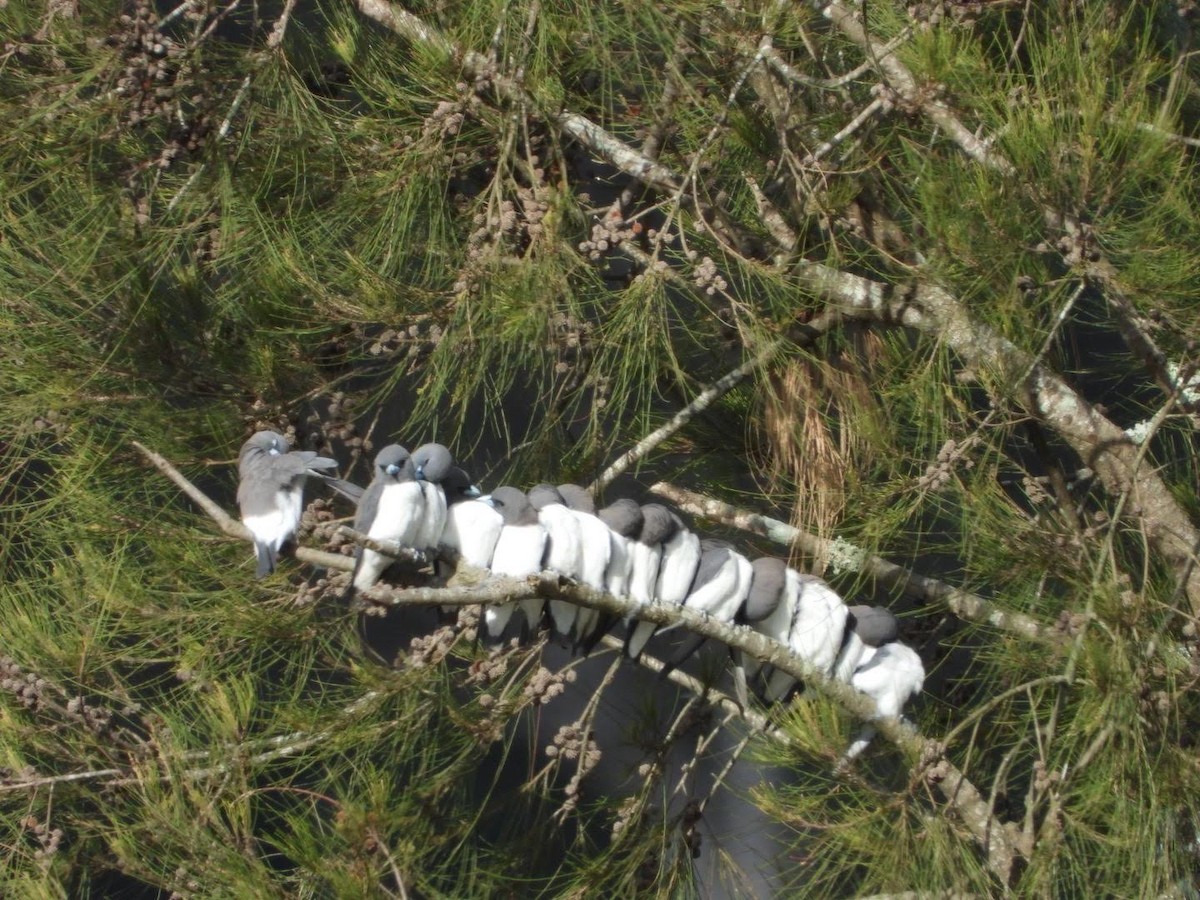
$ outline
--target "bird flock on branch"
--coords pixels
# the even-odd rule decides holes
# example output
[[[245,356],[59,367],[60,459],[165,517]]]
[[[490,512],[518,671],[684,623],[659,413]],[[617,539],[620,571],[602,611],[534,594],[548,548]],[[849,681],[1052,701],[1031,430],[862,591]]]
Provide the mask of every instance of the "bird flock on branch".
[[[372,540],[415,550],[433,560],[444,554],[499,576],[525,578],[547,569],[571,581],[645,606],[683,606],[729,624],[745,624],[786,647],[818,671],[849,684],[874,699],[878,717],[897,716],[922,687],[925,670],[917,653],[898,640],[898,619],[884,607],[848,606],[819,577],[799,572],[773,556],[750,561],[726,541],[699,538],[665,505],[621,499],[597,511],[590,493],[578,486],[539,484],[527,492],[505,485],[484,496],[443,445],[429,442],[412,453],[393,443],[376,454],[373,480],[365,490],[332,475],[338,462],[309,451],[292,451],[283,435],[261,430],[245,442],[240,453],[238,498],[242,519],[254,538],[259,578],[273,572],[281,547],[295,536],[300,522],[304,484],[309,476],[318,477],[357,503],[354,529]],[[489,640],[499,641],[519,614],[522,634],[536,633],[546,624],[584,655],[617,623],[617,617],[561,599],[529,598],[486,607],[483,625]],[[798,687],[795,677],[736,652],[735,680],[744,703],[748,682],[769,703],[786,699]],[[360,545],[347,596],[372,587],[394,560],[383,553]],[[636,660],[659,626],[632,615],[626,622],[625,655]],[[667,663],[666,672],[678,666],[706,640],[702,635],[690,634]],[[871,738],[868,728],[846,755],[855,756]]]

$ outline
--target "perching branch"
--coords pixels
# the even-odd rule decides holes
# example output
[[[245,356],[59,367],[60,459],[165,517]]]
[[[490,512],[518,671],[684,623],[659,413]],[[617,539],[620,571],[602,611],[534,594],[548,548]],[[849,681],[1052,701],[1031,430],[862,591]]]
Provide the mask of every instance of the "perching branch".
[[[665,498],[692,515],[713,520],[765,537],[784,546],[796,546],[810,556],[836,559],[841,567],[861,572],[886,585],[914,597],[941,604],[961,619],[985,623],[1028,639],[1057,644],[1065,644],[1064,635],[1022,613],[1002,609],[983,597],[904,568],[839,540],[829,540],[801,530],[781,521],[734,506],[718,499],[687,490],[666,482],[659,482],[649,488],[650,492]]]
[[[874,701],[849,686],[816,670],[785,647],[745,626],[724,623],[685,607],[640,604],[632,599],[618,597],[578,584],[567,584],[557,573],[542,572],[523,580],[492,576],[483,581],[457,587],[390,588],[376,584],[371,599],[385,606],[462,606],[515,601],[534,598],[563,600],[623,617],[632,616],[663,626],[680,624],[691,631],[727,645],[804,681],[806,687],[833,701],[859,720],[869,721],[891,742],[915,760],[921,774],[942,796],[947,806],[953,808],[986,854],[991,870],[1007,885],[1017,852],[1006,827],[995,819],[985,799],[958,768],[946,758],[943,745],[921,735],[910,722],[892,718],[876,719]],[[134,444],[152,463],[204,509],[226,533],[249,541],[249,532],[231,518],[162,457],[135,441]],[[339,561],[333,568],[348,570],[354,563],[344,556],[308,551]],[[298,548],[297,558],[306,559],[308,548]],[[480,570],[464,570],[472,581]]]

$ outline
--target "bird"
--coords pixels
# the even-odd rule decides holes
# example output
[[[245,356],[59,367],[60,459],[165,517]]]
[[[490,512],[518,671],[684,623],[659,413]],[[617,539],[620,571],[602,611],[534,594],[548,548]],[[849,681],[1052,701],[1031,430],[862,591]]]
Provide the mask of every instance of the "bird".
[[[752,562],[753,575],[751,587],[736,618],[740,622],[749,623],[755,630],[779,642],[786,642],[787,628],[790,623],[790,611],[795,598],[787,593],[787,565],[783,560],[775,557],[761,557]],[[734,653],[735,662],[734,675],[738,699],[744,709],[748,705],[747,680],[754,678],[762,668],[763,663],[739,650]]]
[[[485,497],[477,486],[472,484],[466,472],[458,467],[453,467],[442,481],[448,507],[445,522],[438,544],[455,552],[462,563],[477,568],[487,568],[491,566],[495,546],[504,523],[503,517],[493,504],[491,497]]]
[[[582,571],[582,535],[579,521],[567,507],[558,489],[545,483],[534,486],[529,492],[529,502],[537,511],[539,520],[546,531],[547,537],[543,568],[557,573],[575,581],[579,581]],[[556,630],[567,635],[574,620],[575,604],[565,600],[551,600],[549,605]],[[543,604],[539,598],[530,598],[520,602],[531,630],[536,630],[540,622]]]
[[[850,680],[850,685],[868,696],[874,701],[876,710],[873,718],[898,717],[909,700],[922,690],[925,672],[918,654],[904,643],[888,642],[879,647],[866,662],[857,668]],[[875,733],[875,727],[868,722],[843,756],[843,762],[853,759],[868,745]]]
[[[684,606],[723,622],[733,623],[752,588],[754,569],[751,562],[724,541],[707,539],[701,542],[702,555],[698,569]],[[707,639],[702,635],[691,633],[682,643],[660,673],[663,678],[695,652]]]
[[[600,510],[597,516],[608,529],[610,555],[605,574],[605,589],[607,593],[617,597],[625,597],[628,592],[628,585],[632,570],[632,545],[641,531],[643,523],[642,509],[638,503],[629,499],[621,499]],[[602,637],[610,630],[619,617],[610,613],[582,608],[577,615],[575,650],[584,656],[588,655]]]
[[[490,566],[496,542],[503,524],[503,518],[466,472],[458,466],[452,466],[441,481],[447,505],[445,524],[437,542],[435,570],[443,579],[448,578],[460,564],[479,569],[486,569]],[[458,619],[459,605],[443,605],[439,607],[442,621],[450,624]]]
[[[621,499],[600,510],[597,517],[609,528],[610,550],[610,560],[606,572],[606,591],[614,596],[623,597],[628,594],[629,580],[632,574],[632,544],[641,532],[644,519],[641,506],[631,499]]]
[[[657,583],[663,543],[675,529],[677,520],[673,518],[669,510],[660,504],[644,504],[642,508],[643,524],[637,539],[631,545],[632,568],[628,588],[628,596],[640,604],[649,604],[653,599]]]
[[[848,611],[840,596],[819,577],[789,568],[787,572],[787,586],[783,595],[790,600],[767,619],[753,625],[756,630],[785,644],[795,654],[823,674],[829,674],[837,658],[845,629]],[[766,698],[769,702],[777,702],[785,698],[798,681],[792,675],[775,668],[767,677]],[[780,612],[786,612],[786,622],[779,622]]]
[[[502,486],[491,493],[491,501],[502,516],[504,523],[498,538],[491,563],[491,570],[495,575],[519,578],[525,578],[540,571],[547,538],[547,534],[526,494],[514,486]],[[517,606],[515,601],[487,607],[485,614],[485,625],[490,638],[499,638]]]
[[[255,544],[257,577],[262,578],[274,571],[281,546],[296,535],[303,508],[303,488],[309,475],[322,475],[322,470],[336,469],[337,461],[319,456],[314,451],[292,451],[285,437],[273,431],[259,431],[244,442],[239,453],[239,483],[237,495],[242,521],[251,533]]]
[[[455,465],[449,449],[439,443],[426,443],[411,454],[416,477],[420,484],[424,502],[424,509],[420,526],[414,540],[414,546],[432,556],[436,556],[436,551],[445,526],[447,513],[447,497],[442,483]]]
[[[591,496],[584,488],[574,484],[558,485],[558,491],[566,506],[578,523],[580,538],[579,580],[582,584],[601,592],[606,591],[606,577],[611,554],[610,532],[607,525],[595,515],[595,505]],[[550,600],[549,606],[556,628],[571,639],[573,643],[578,643],[578,631],[581,626],[589,630],[598,619],[598,610]]]
[[[376,456],[374,477],[359,503],[354,522],[355,530],[377,541],[395,542],[403,547],[414,547],[424,514],[424,497],[412,458],[404,447],[392,443],[381,449]],[[372,586],[393,561],[391,557],[365,547],[358,547],[356,564],[347,596]]]
[[[899,620],[886,608],[856,605],[849,608],[840,650],[833,668],[833,677],[844,682],[849,682],[857,669],[869,661],[879,647],[896,640],[899,633]]]
[[[699,537],[687,529],[676,514],[667,510],[671,522],[663,539],[658,572],[651,601],[665,605],[680,605],[685,601],[695,577],[701,554]],[[655,623],[640,621],[635,624],[628,643],[632,658],[636,658],[659,627]]]

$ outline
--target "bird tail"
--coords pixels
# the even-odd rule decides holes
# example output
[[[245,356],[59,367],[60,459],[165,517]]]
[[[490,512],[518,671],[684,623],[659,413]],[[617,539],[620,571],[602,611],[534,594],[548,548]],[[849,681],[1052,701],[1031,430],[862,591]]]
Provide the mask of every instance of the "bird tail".
[[[625,644],[625,653],[629,659],[635,660],[640,656],[646,645],[657,629],[657,625],[653,623],[635,620],[628,632]]]
[[[703,635],[691,633],[680,645],[676,652],[659,673],[659,678],[665,680],[670,673],[690,657],[708,639]]]
[[[348,481],[321,473],[312,473],[319,476],[323,482],[336,492],[352,502],[357,504],[365,492],[365,489]]]
[[[255,547],[257,564],[256,573],[256,577],[261,579],[271,574],[274,570],[276,566],[276,553],[270,545],[256,540]]]

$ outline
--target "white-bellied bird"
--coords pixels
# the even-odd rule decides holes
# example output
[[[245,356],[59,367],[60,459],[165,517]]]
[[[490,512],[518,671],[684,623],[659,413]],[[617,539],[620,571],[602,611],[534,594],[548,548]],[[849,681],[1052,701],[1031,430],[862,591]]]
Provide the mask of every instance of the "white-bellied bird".
[[[513,486],[502,486],[491,493],[491,502],[503,518],[504,523],[495,546],[491,567],[492,572],[497,575],[518,578],[525,578],[540,571],[546,543],[546,532],[526,494]],[[488,635],[499,639],[517,606],[515,601],[488,607],[485,612],[485,621]],[[536,629],[539,623],[526,621],[529,628]]]
[[[597,516],[608,529],[610,555],[605,575],[605,590],[616,597],[626,597],[633,566],[632,547],[642,529],[643,517],[641,506],[633,500],[621,499],[600,510]],[[591,652],[595,645],[611,628],[619,618],[611,614],[589,609],[579,609],[576,621],[576,651],[586,655]]]
[[[426,443],[411,454],[417,480],[420,484],[424,502],[421,524],[414,539],[414,546],[432,556],[436,554],[437,547],[445,526],[448,504],[443,482],[454,466],[453,458],[448,448],[438,443]]]
[[[874,718],[898,717],[909,700],[922,690],[925,672],[919,655],[905,644],[891,641],[878,648],[867,662],[860,665],[850,679],[850,685],[873,699],[876,709]],[[845,753],[844,760],[854,759],[868,745],[875,733],[875,728],[868,723]]]
[[[531,488],[528,495],[530,504],[537,510],[538,517],[547,534],[543,568],[579,582],[582,571],[582,535],[579,521],[567,506],[559,491],[553,485],[542,483]],[[575,605],[567,600],[550,600],[551,615],[556,630],[567,635],[574,620]],[[539,626],[544,605],[539,598],[530,598],[520,602],[532,631],[536,632]]]
[[[709,539],[701,542],[702,553],[699,567],[684,606],[721,622],[733,623],[752,588],[754,569],[750,561],[735,551],[727,542]],[[659,675],[665,677],[699,648],[706,639],[702,634],[689,633]]]
[[[491,566],[494,550],[504,522],[503,516],[493,505],[490,497],[483,497],[479,488],[472,483],[467,473],[459,467],[453,467],[442,482],[447,502],[446,522],[438,544],[454,551],[462,562],[473,567],[486,569]]]
[[[737,616],[738,621],[750,624],[755,630],[779,642],[786,642],[787,624],[790,618],[787,614],[794,604],[794,596],[788,596],[787,567],[783,560],[775,557],[761,557],[752,562],[753,575],[751,587]],[[760,661],[738,650],[734,652],[735,664],[735,683],[738,700],[744,708],[748,704],[747,681],[754,678],[763,667]]]
[[[573,484],[561,484],[557,489],[566,506],[578,523],[580,540],[579,579],[581,583],[598,591],[606,591],[606,577],[611,554],[610,532],[608,526],[596,516],[594,502],[590,494],[581,486]],[[563,610],[561,601],[551,600],[549,606],[556,629],[570,638],[574,644],[578,644],[580,629],[590,634],[598,618],[598,611],[568,603]]]
[[[699,565],[701,553],[699,537],[687,529],[676,514],[668,510],[670,523],[662,542],[658,574],[652,596],[652,602],[665,605],[676,606],[683,604],[689,593]],[[640,621],[634,625],[627,643],[627,649],[632,659],[637,657],[658,628],[655,623]]]
[[[237,497],[242,520],[251,533],[255,543],[257,577],[262,578],[274,571],[281,547],[297,533],[303,508],[303,491],[308,475],[323,476],[323,470],[337,469],[337,461],[322,457],[311,451],[291,451],[287,439],[274,431],[259,431],[244,442],[239,453],[239,482]]]
[[[381,449],[376,456],[374,478],[360,500],[354,522],[355,530],[377,541],[393,542],[403,547],[413,548],[423,520],[424,510],[424,497],[410,453],[403,446],[392,444]],[[391,557],[365,547],[358,547],[357,560],[347,596],[372,586],[393,561]]]
[[[840,596],[824,581],[818,577],[789,568],[784,596],[786,602],[767,620],[753,624],[756,630],[781,642],[822,674],[829,675],[838,656],[846,626],[848,611]],[[765,698],[772,703],[783,700],[797,683],[796,679],[786,672],[775,669],[768,674]]]
[[[676,520],[665,506],[653,504],[642,504],[643,524],[636,540],[630,544],[630,553],[632,562],[627,595],[640,605],[645,606],[653,602],[657,585],[663,545],[676,528]],[[626,655],[631,659],[637,659],[652,630],[639,629],[640,622],[635,615],[626,619],[627,629],[625,647]],[[636,635],[637,644],[632,643]]]

